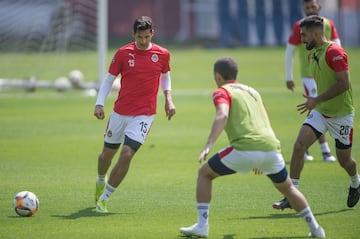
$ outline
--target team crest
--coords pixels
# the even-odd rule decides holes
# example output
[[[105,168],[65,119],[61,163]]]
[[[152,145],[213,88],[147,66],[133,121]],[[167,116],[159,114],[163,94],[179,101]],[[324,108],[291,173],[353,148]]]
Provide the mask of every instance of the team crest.
[[[109,137],[112,137],[112,131],[110,129],[107,133],[108,138]]]
[[[154,63],[158,62],[159,59],[157,54],[153,54],[151,58],[151,59]]]

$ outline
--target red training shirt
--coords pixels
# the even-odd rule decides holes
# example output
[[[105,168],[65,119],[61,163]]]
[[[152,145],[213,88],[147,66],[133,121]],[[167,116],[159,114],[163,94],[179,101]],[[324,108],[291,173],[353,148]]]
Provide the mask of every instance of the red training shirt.
[[[113,58],[109,68],[109,73],[116,76],[121,74],[120,87],[117,99],[114,104],[114,111],[119,114],[128,116],[145,115],[151,115],[156,114],[157,97],[159,86],[160,74],[170,71],[170,54],[168,50],[153,43],[151,48],[147,50],[138,50],[134,42],[126,45],[118,49]]]

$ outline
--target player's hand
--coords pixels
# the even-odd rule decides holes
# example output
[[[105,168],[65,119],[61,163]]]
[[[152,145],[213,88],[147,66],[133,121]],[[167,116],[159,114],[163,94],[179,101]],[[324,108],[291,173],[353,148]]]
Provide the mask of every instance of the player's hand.
[[[103,108],[103,106],[101,105],[96,105],[94,111],[94,116],[98,119],[104,120],[103,119],[105,118],[105,114]]]
[[[301,112],[299,113],[302,114],[306,112],[310,112],[313,108],[314,109],[317,104],[316,98],[310,97],[311,96],[302,95],[306,98],[306,102],[301,104],[297,105],[297,111]]]
[[[167,119],[170,120],[176,113],[176,108],[172,101],[167,101],[165,104],[165,111]]]
[[[262,171],[261,170],[257,168],[253,168],[252,171],[253,171],[255,175],[262,175]]]
[[[293,80],[288,80],[290,81],[286,81],[286,85],[288,89],[294,92],[295,88],[295,84]]]
[[[206,161],[207,157],[207,156],[209,153],[212,146],[213,145],[207,144],[206,144],[204,148],[201,152],[198,158],[199,163],[201,163],[205,161]]]

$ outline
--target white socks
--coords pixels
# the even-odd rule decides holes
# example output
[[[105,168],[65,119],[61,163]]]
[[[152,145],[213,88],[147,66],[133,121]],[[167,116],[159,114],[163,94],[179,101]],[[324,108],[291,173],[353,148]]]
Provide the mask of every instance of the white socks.
[[[360,184],[360,177],[358,173],[354,174],[356,175],[350,177],[350,186],[353,188],[358,188]]]
[[[115,190],[116,188],[113,187],[109,184],[107,184],[106,188],[103,194],[101,195],[100,200],[105,200],[107,201],[111,195]]]
[[[316,220],[310,208],[311,207],[306,207],[306,208],[302,210],[299,214],[303,217],[305,221],[308,225],[310,229],[310,231],[315,231],[319,226],[319,225]]]
[[[98,175],[98,177],[96,183],[100,186],[104,185],[106,182],[106,174],[104,175]]]
[[[326,142],[321,144],[320,145],[320,146],[322,153],[330,153],[330,149],[328,143]]]
[[[301,179],[295,179],[291,178],[292,183],[298,190],[299,186],[299,180]]]
[[[198,203],[197,205],[198,219],[198,223],[197,221],[198,226],[202,227],[203,226],[207,224],[208,224],[209,208],[209,203]]]

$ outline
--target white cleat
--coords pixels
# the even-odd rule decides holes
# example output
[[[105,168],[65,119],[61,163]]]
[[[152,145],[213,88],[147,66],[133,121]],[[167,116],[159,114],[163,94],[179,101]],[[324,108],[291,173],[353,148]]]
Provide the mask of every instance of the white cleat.
[[[324,238],[326,237],[324,229],[320,226],[314,231],[311,231],[308,236],[310,237],[317,238]]]
[[[323,153],[323,161],[326,162],[336,162],[336,158],[332,155],[329,153]]]
[[[314,159],[314,157],[313,156],[306,153],[304,155],[304,159],[307,161],[313,161]]]
[[[201,227],[200,227],[197,223],[192,226],[188,227],[182,227],[178,230],[180,230],[180,233],[184,234],[186,236],[193,236],[205,238],[208,237],[209,225],[210,224],[207,224]]]

